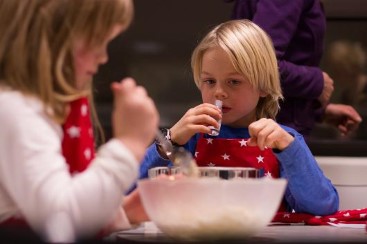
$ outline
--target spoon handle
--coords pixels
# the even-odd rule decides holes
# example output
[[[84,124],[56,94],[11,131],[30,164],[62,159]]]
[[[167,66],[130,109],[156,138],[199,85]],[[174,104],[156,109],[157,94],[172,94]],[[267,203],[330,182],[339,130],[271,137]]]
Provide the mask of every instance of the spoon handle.
[[[173,146],[171,142],[165,138],[161,131],[158,129],[156,132],[156,139],[166,155],[167,155],[168,158],[171,158],[173,151]]]
[[[189,176],[194,177],[198,175],[198,167],[190,152],[183,148],[184,147],[174,148],[171,142],[165,138],[161,131],[158,129],[156,132],[156,139],[164,152],[167,156],[173,163],[175,166],[179,166],[184,174]]]

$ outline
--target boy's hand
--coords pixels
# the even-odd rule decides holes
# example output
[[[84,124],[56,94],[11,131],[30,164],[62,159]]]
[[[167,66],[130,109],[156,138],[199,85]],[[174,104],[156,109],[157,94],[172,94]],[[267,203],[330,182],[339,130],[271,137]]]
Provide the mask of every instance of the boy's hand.
[[[263,118],[254,122],[249,125],[249,132],[251,137],[248,141],[248,145],[253,146],[258,146],[262,151],[265,147],[278,149],[283,151],[295,138],[278,125],[274,120]]]
[[[215,128],[219,127],[217,120],[222,118],[221,112],[215,105],[207,103],[203,103],[193,108],[189,109],[183,117],[170,129],[171,133],[171,140],[180,145],[184,144],[196,133],[210,133],[210,128],[207,126],[214,126]]]

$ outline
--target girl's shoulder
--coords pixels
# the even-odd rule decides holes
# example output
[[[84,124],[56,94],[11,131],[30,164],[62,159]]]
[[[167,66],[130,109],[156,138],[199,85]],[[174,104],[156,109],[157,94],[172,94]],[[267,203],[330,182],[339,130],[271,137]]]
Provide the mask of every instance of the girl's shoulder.
[[[37,98],[32,96],[26,95],[18,91],[10,90],[0,90],[0,112],[1,124],[4,129],[11,128],[20,130],[29,128],[33,126],[42,127],[51,127],[55,129],[59,126],[46,114],[43,103]]]
[[[61,126],[51,119],[45,112],[43,104],[40,100],[30,96],[28,96],[16,91],[0,91],[0,144],[5,143],[21,150],[31,150],[38,147],[40,148],[46,145],[53,150],[59,150],[61,140],[63,135]],[[38,146],[30,146],[31,144]]]
[[[36,113],[38,113],[43,110],[43,106],[41,101],[34,97],[26,95],[18,91],[7,89],[0,89],[0,117],[6,118],[2,116],[12,116],[12,115],[16,116],[33,111]]]

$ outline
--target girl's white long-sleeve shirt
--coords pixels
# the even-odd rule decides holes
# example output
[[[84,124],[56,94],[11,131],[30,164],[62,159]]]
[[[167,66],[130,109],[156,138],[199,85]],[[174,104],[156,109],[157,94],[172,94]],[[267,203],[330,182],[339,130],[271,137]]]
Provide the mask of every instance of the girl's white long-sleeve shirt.
[[[70,231],[64,235],[73,235],[77,238],[86,237],[95,233],[113,217],[121,208],[123,194],[137,178],[138,172],[138,162],[129,150],[117,139],[111,140],[101,147],[88,169],[77,175],[71,176],[61,150],[62,132],[61,127],[50,119],[45,113],[42,103],[37,99],[25,96],[18,92],[0,89],[0,223],[10,217],[22,216],[32,228],[44,238],[62,240],[62,231]],[[121,226],[129,227],[129,223],[125,215]],[[57,234],[60,238],[51,236]]]

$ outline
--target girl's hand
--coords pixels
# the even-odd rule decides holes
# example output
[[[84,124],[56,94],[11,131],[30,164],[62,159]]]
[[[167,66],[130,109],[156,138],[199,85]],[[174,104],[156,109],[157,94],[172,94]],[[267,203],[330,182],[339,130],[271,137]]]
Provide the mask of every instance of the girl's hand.
[[[262,151],[265,147],[278,149],[283,150],[288,147],[290,143],[294,141],[294,137],[287,132],[277,124],[274,120],[263,118],[254,122],[249,125],[249,132],[251,137],[248,141],[248,145],[253,146],[258,146]]]
[[[170,129],[171,133],[171,140],[180,145],[184,144],[196,133],[210,133],[210,129],[207,127],[210,126],[219,127],[217,120],[220,120],[222,118],[221,111],[215,105],[207,103],[203,103],[193,108],[189,109],[183,117]]]
[[[139,192],[139,188],[136,188],[136,189],[124,198],[123,204],[123,208],[125,211],[126,215],[129,220],[131,224],[138,224],[142,222],[148,221],[150,220],[143,206]]]
[[[130,224],[133,225],[139,224],[146,221],[150,220],[145,210],[141,200],[139,192],[139,188],[137,188],[132,192],[123,198],[123,203],[109,222],[102,229],[98,236],[102,236],[103,237],[114,232],[122,230],[126,228],[125,224],[126,218],[128,219]]]
[[[119,82],[114,82],[111,87],[114,95],[114,107],[112,115],[113,134],[115,138],[120,139],[135,155],[138,161],[141,161],[144,155],[146,147],[152,142],[158,127],[158,120],[159,116],[153,100],[148,96],[146,90],[142,87],[136,85],[135,81],[131,78],[127,78]]]

